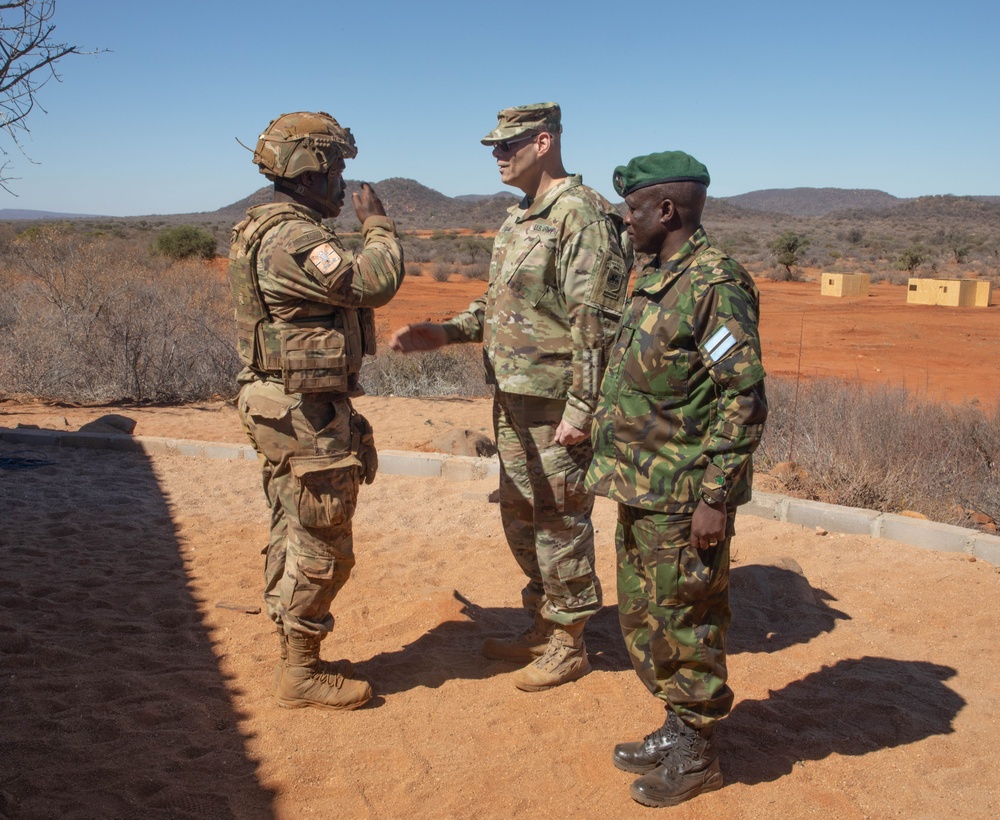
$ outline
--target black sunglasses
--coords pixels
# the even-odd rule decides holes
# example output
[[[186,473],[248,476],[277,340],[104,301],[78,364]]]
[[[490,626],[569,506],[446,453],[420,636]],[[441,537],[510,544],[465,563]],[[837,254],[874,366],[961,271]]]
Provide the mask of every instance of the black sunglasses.
[[[534,140],[536,134],[510,140],[503,140],[493,144],[505,153],[509,152],[512,145],[529,140]]]

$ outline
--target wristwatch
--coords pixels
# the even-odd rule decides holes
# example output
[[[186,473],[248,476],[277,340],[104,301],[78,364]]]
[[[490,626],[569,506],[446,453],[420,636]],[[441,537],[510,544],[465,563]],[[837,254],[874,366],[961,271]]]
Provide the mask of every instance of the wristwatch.
[[[700,489],[700,497],[707,503],[713,505],[723,504],[727,499],[729,488],[725,482],[724,476],[720,475],[716,478],[719,483],[715,486],[703,483]]]

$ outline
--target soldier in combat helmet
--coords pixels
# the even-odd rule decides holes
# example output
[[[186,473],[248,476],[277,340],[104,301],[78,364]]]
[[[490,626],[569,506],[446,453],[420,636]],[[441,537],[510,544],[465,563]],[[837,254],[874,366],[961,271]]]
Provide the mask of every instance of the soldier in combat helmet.
[[[621,219],[607,200],[564,169],[561,152],[561,110],[554,102],[501,109],[497,126],[480,141],[492,149],[502,181],[525,192],[499,230],[493,247],[488,290],[464,312],[442,324],[418,323],[399,329],[389,343],[402,352],[433,349],[449,343],[482,341],[488,380],[494,384],[494,426],[501,467],[499,494],[502,521],[508,544],[527,581],[521,603],[534,617],[526,632],[509,638],[489,638],[482,647],[487,657],[525,664],[512,675],[515,686],[525,692],[541,691],[582,677],[591,670],[583,635],[585,623],[601,606],[601,590],[594,568],[593,496],[586,492],[582,481],[592,455],[589,431],[606,356],[627,290]]]
[[[351,406],[363,357],[375,353],[374,309],[387,303],[397,292],[404,275],[402,250],[394,225],[373,189],[365,183],[351,198],[364,235],[364,249],[353,255],[322,222],[339,214],[345,200],[344,161],[358,154],[352,133],[323,111],[284,114],[270,123],[257,142],[253,161],[274,186],[273,202],[252,207],[233,231],[228,274],[236,307],[238,351],[245,367],[239,376],[238,414],[261,463],[264,491],[271,510],[270,538],[265,551],[264,602],[277,631],[281,660],[273,681],[279,706],[353,710],[371,699],[372,690],[367,681],[354,678],[350,661],[320,661],[320,644],[333,630],[332,602],[354,568],[352,521],[361,482],[372,483],[378,464],[370,424]]]

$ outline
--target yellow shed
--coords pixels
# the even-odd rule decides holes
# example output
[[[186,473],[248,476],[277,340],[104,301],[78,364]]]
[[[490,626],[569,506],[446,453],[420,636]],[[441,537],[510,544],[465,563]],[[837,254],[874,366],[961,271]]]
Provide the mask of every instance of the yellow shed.
[[[822,273],[821,278],[821,295],[839,297],[868,296],[871,277],[867,274],[855,273]]]
[[[985,281],[950,279],[919,279],[911,278],[908,283],[907,304],[918,304],[963,307],[982,306],[989,307],[991,292],[990,282]]]

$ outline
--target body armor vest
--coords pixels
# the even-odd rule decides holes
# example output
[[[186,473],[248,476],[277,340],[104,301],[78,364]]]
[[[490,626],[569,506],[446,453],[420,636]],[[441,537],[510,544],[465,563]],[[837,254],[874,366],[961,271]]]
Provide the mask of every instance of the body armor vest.
[[[356,309],[331,306],[329,315],[305,317],[300,321],[274,320],[261,293],[257,267],[258,252],[265,235],[274,228],[287,221],[312,221],[301,207],[291,204],[281,204],[263,209],[261,213],[249,215],[234,228],[228,266],[228,275],[235,306],[237,349],[241,360],[255,372],[281,378],[286,393],[306,393],[355,392],[364,354],[375,355],[374,311],[369,308]]]

